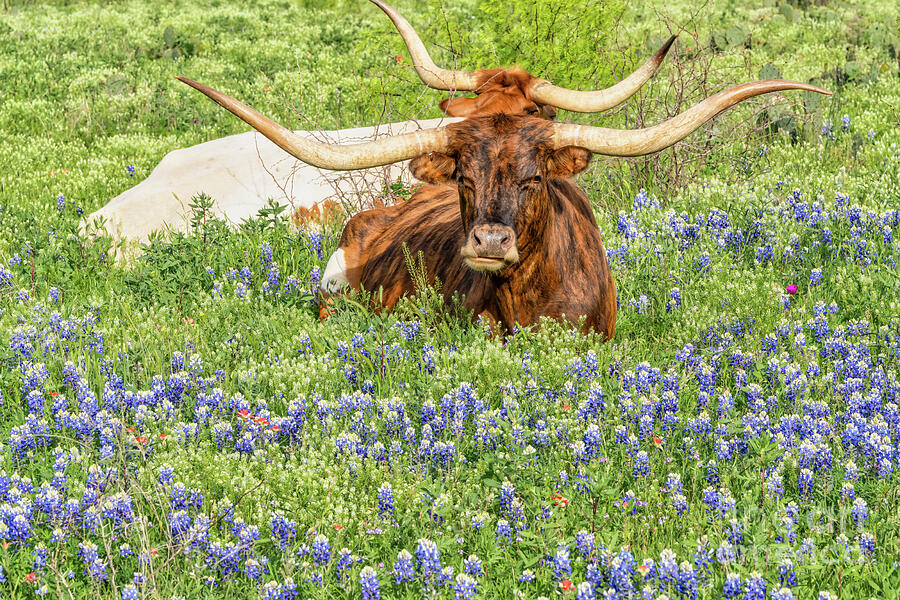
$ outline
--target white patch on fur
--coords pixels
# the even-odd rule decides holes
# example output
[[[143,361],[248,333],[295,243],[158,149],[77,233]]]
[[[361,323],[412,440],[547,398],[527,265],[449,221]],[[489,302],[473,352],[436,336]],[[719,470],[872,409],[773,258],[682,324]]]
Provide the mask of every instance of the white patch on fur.
[[[333,293],[337,291],[345,285],[349,285],[346,272],[346,266],[344,254],[344,250],[339,248],[330,257],[325,269],[320,285],[323,290],[329,293]]]

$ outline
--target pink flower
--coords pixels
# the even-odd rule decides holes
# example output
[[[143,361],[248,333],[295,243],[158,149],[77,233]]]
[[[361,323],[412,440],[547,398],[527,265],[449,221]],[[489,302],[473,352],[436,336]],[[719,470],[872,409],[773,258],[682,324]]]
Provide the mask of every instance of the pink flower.
[[[795,284],[791,284],[786,287],[786,292],[791,295],[795,295],[797,293],[798,289],[796,285]]]

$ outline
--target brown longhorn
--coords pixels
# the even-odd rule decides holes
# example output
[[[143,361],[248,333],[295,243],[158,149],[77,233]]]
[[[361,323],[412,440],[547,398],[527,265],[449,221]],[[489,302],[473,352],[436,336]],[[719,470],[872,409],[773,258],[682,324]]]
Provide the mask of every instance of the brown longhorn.
[[[387,310],[414,288],[402,248],[423,253],[428,274],[442,281],[446,300],[459,292],[467,309],[507,328],[535,324],[541,316],[575,321],[584,316],[584,327],[611,337],[615,329],[616,307],[615,287],[590,202],[570,178],[585,169],[594,153],[615,156],[636,156],[657,152],[679,141],[721,112],[752,96],[791,89],[830,93],[808,84],[773,79],[745,84],[720,92],[661,124],[638,130],[620,130],[548,121],[545,109],[554,106],[575,110],[602,110],[623,101],[654,73],[672,40],[632,76],[610,89],[597,92],[572,92],[543,82],[518,69],[499,69],[469,73],[437,68],[414,31],[394,9],[379,0],[372,0],[391,17],[407,44],[421,79],[433,88],[481,91],[479,98],[457,98],[441,103],[445,112],[468,117],[444,127],[358,145],[326,145],[295,134],[240,102],[201,84],[179,77],[242,119],[298,159],[318,167],[339,170],[364,168],[410,159],[410,169],[417,178],[428,183],[404,203],[357,213],[345,226],[338,249],[328,262],[322,284],[327,293],[348,285],[353,289],[384,290],[380,297]]]

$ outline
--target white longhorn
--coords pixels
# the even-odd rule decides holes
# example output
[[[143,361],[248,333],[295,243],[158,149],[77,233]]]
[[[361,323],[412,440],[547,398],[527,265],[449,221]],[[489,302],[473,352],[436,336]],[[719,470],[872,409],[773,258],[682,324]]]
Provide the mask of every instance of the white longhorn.
[[[400,177],[408,184],[411,180],[404,162],[377,168],[338,172],[320,169],[300,162],[255,131],[251,131],[218,139],[170,152],[144,181],[117,196],[87,217],[87,224],[99,217],[106,218],[106,230],[116,239],[146,241],[150,233],[158,230],[189,231],[191,210],[188,206],[193,196],[204,192],[214,200],[214,214],[233,225],[253,216],[272,199],[294,210],[310,207],[327,199],[333,199],[342,205],[363,208],[370,204],[371,198]],[[363,142],[424,129],[432,129],[460,119],[444,118],[393,123],[370,127],[315,132],[301,131],[296,133],[320,141],[345,144]]]

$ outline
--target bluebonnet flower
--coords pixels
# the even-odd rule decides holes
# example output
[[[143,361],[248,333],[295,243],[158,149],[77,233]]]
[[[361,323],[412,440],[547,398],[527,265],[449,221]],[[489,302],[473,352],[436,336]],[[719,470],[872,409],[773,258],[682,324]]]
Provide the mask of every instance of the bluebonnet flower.
[[[637,453],[634,461],[633,472],[635,477],[644,477],[648,476],[650,471],[648,452],[642,450]]]
[[[700,255],[697,261],[696,266],[696,271],[701,272],[707,272],[710,268],[711,262],[711,258],[709,252],[705,252]]]
[[[634,198],[632,207],[632,211],[636,211],[653,208],[659,208],[659,203],[651,199],[647,191],[642,188]]]
[[[502,542],[508,543],[512,543],[512,531],[509,522],[504,519],[499,519],[495,531],[495,539]]]
[[[629,302],[629,306],[633,307],[638,314],[642,314],[646,313],[647,309],[649,308],[650,302],[646,294],[641,294],[637,299],[633,299]]]
[[[692,600],[696,600],[699,595],[699,579],[693,565],[684,560],[680,566],[675,585],[675,589],[680,598],[687,598]]]
[[[821,268],[816,268],[811,271],[810,274],[809,287],[816,287],[820,285],[823,273]]]
[[[743,584],[740,575],[733,573],[728,573],[723,588],[724,597],[728,600],[733,600],[739,597],[743,588]]]
[[[297,535],[298,523],[293,520],[288,519],[280,512],[276,512],[271,519],[271,530],[273,538],[277,541],[281,550],[287,549],[294,541]]]
[[[64,210],[66,202],[65,196],[63,194],[59,194],[57,200],[57,210],[60,211]]]
[[[383,518],[388,512],[392,517],[394,513],[394,503],[393,490],[391,485],[389,482],[385,482],[378,488],[378,501],[379,515]]]
[[[848,114],[844,114],[842,117],[842,121],[841,132],[845,132],[849,131],[850,125],[850,118]]]
[[[441,570],[441,565],[440,554],[436,544],[428,539],[422,538],[418,540],[417,547],[415,552],[417,569],[422,573],[424,577],[435,576],[439,574]]]
[[[473,577],[478,577],[483,575],[484,573],[481,560],[477,555],[471,554],[464,562],[463,567],[463,571],[467,574]]]
[[[0,264],[0,290],[13,287],[13,277],[12,272],[5,267]]]
[[[415,577],[414,567],[411,554],[405,549],[398,552],[397,559],[394,565],[393,573],[395,578],[395,583],[398,584],[405,582],[412,582]]]
[[[772,591],[770,596],[770,600],[795,600],[795,597],[791,589],[786,587],[782,587],[782,588]]]
[[[796,573],[793,562],[788,558],[783,558],[778,567],[778,576],[780,584],[784,587],[795,587],[797,584],[797,580]]]
[[[122,589],[121,594],[121,600],[139,600],[139,593],[137,588],[134,583],[129,583]]]
[[[134,165],[129,164],[126,168],[127,172],[128,172],[129,176],[133,178],[135,171],[136,170]]]
[[[594,600],[596,598],[592,582],[586,581],[581,583],[577,587],[576,597],[575,600]]]
[[[856,498],[853,503],[851,513],[854,523],[857,528],[864,526],[869,516],[869,512],[866,501],[862,498]]]
[[[784,495],[784,491],[783,476],[778,473],[774,473],[767,478],[765,483],[766,493],[769,498],[776,498],[781,499]]]
[[[260,246],[260,259],[262,270],[266,270],[272,265],[273,261],[273,251],[271,245],[267,242],[264,241]]]
[[[862,556],[868,559],[872,559],[876,551],[876,540],[874,535],[870,533],[861,533],[858,538],[859,547]]]
[[[842,500],[848,501],[853,500],[856,498],[854,485],[848,481],[842,482],[841,491],[841,496]]]
[[[380,586],[377,577],[376,571],[370,566],[365,566],[360,573],[359,581],[362,593],[362,600],[380,600]]]
[[[677,515],[682,515],[688,511],[689,507],[686,498],[683,494],[677,493],[672,498],[672,506],[675,511]]]
[[[511,482],[507,480],[502,484],[499,495],[499,503],[501,512],[508,514],[513,502],[515,489]]]
[[[560,545],[552,559],[552,565],[556,582],[566,578],[572,574],[568,547],[565,545]]]
[[[331,547],[327,537],[323,534],[318,534],[314,539],[312,546],[312,557],[316,565],[322,566],[326,565],[331,559]]]
[[[673,287],[669,292],[669,298],[666,303],[666,312],[672,312],[681,307],[682,303],[682,298],[680,290],[678,287]]]
[[[530,583],[535,580],[535,575],[532,570],[526,569],[522,573],[519,579],[520,583]]]
[[[716,559],[719,564],[725,566],[735,561],[736,557],[736,552],[734,547],[728,540],[723,540],[720,544],[716,551]]]
[[[596,551],[595,537],[593,533],[590,533],[585,530],[581,530],[576,534],[575,544],[585,561],[589,560],[595,555]]]
[[[767,585],[762,575],[755,571],[752,572],[745,585],[744,596],[744,600],[766,600],[766,595]]]
[[[476,594],[477,588],[477,582],[473,577],[466,573],[459,573],[456,577],[453,587],[455,594],[455,600],[472,600]]]
[[[310,232],[308,235],[308,242],[310,248],[319,261],[323,259],[323,244],[324,234],[317,232]]]

